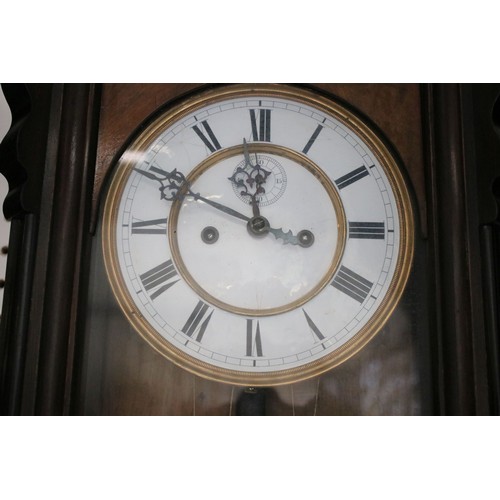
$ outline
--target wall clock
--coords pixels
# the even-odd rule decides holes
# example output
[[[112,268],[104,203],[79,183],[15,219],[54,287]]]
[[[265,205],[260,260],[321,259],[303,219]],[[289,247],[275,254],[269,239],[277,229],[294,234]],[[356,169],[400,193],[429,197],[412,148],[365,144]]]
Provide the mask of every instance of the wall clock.
[[[249,412],[242,403],[251,401],[266,415],[339,415],[498,414],[500,398],[498,332],[498,225],[499,84],[352,84],[268,85],[118,84],[2,84],[12,115],[12,127],[0,145],[0,169],[10,183],[3,214],[12,221],[0,331],[0,406],[4,414],[155,415],[230,415]]]
[[[182,100],[156,114],[127,145],[114,168],[105,204],[102,239],[107,274],[120,308],[138,333],[157,351],[186,370],[216,381],[249,386],[278,385],[313,377],[341,363],[360,350],[387,321],[403,292],[411,268],[414,237],[412,205],[401,167],[375,129],[342,104],[303,88],[281,85],[236,85],[215,87]]]

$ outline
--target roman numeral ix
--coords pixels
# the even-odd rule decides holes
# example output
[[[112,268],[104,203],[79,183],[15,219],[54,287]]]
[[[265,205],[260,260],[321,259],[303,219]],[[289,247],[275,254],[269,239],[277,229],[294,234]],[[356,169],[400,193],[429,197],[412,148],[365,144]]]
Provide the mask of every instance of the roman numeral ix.
[[[167,218],[160,218],[162,219],[147,220],[145,221],[136,219],[132,222],[131,229],[131,234],[153,234],[166,235],[166,228]]]
[[[153,292],[149,294],[152,300],[156,299],[161,294],[180,280],[172,280],[178,275],[171,260],[170,259],[165,262],[144,273],[139,276],[144,287],[147,292]]]

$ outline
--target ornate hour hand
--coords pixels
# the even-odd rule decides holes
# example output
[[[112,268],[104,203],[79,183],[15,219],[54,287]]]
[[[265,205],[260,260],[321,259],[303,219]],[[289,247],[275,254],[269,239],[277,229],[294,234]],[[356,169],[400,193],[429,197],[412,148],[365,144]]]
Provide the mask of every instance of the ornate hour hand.
[[[252,206],[254,217],[260,216],[259,197],[266,192],[262,184],[265,184],[267,177],[272,173],[262,168],[258,163],[257,156],[255,154],[255,164],[252,164],[248,149],[248,145],[245,139],[243,139],[243,148],[245,163],[244,167],[238,167],[231,177],[229,179],[240,191],[241,195],[249,198]]]
[[[161,185],[159,189],[161,193],[161,198],[171,201],[184,199],[185,197],[189,196],[227,214],[246,222],[249,233],[255,236],[264,236],[269,233],[273,234],[276,239],[280,239],[286,244],[299,245],[303,247],[310,247],[314,241],[314,236],[310,231],[306,230],[300,231],[296,236],[290,231],[285,233],[282,228],[276,229],[271,227],[267,219],[260,215],[256,215],[249,217],[231,208],[204,197],[199,193],[194,193],[184,175],[175,169],[171,172],[167,172],[152,166],[150,171],[143,170],[134,168],[135,171],[152,180],[158,181]]]
[[[256,236],[263,236],[269,233],[273,234],[276,239],[281,239],[285,245],[286,244],[298,245],[306,248],[311,246],[314,242],[314,236],[312,232],[308,230],[302,230],[296,235],[293,234],[291,230],[286,232],[281,228],[278,229],[270,227],[268,220],[262,216],[254,216],[248,221],[247,228],[250,233]]]

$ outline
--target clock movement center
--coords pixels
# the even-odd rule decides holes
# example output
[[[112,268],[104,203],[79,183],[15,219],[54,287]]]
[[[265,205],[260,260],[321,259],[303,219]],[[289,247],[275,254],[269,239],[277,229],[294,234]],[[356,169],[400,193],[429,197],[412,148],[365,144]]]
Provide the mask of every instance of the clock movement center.
[[[261,237],[266,236],[269,232],[270,226],[269,222],[265,217],[261,216],[255,216],[250,219],[247,224],[247,228],[250,234],[254,236]]]

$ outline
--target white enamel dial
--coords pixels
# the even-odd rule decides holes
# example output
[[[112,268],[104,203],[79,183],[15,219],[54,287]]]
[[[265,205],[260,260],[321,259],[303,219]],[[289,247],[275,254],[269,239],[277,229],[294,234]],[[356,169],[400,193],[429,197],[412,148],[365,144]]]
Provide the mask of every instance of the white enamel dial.
[[[104,216],[104,252],[107,271],[118,302],[135,328],[154,348],[179,365],[202,376],[221,381],[247,385],[282,384],[314,376],[342,362],[366,344],[388,319],[404,288],[411,262],[413,240],[411,206],[404,182],[392,155],[367,125],[333,101],[304,90],[286,86],[238,85],[209,90],[165,111],[139,134],[120,158],[110,185]]]

